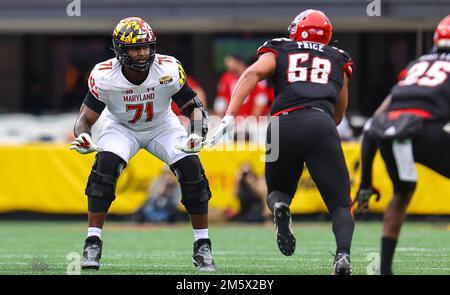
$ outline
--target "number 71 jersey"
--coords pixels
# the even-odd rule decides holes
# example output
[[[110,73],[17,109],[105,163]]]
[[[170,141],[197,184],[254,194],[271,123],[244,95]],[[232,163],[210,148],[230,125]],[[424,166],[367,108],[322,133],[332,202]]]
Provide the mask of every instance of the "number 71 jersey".
[[[174,57],[157,54],[145,81],[138,85],[133,84],[125,78],[122,72],[122,66],[118,60],[114,58],[98,64],[94,68],[91,73],[88,80],[89,89],[92,95],[106,104],[105,114],[107,118],[111,119],[135,131],[146,131],[151,130],[159,126],[169,115],[173,115],[171,108],[171,97],[181,89],[185,82],[186,77],[183,69],[181,65]]]
[[[271,51],[276,57],[276,68],[271,78],[274,85],[275,94],[276,98],[272,106],[271,111],[271,115],[287,110],[303,106],[316,107],[328,112],[332,115],[334,114],[334,106],[338,97],[343,84],[344,72],[350,78],[353,71],[352,66],[353,64],[348,54],[338,48],[319,43],[303,41],[299,42],[284,38],[277,38],[265,42],[257,51],[258,56]]]

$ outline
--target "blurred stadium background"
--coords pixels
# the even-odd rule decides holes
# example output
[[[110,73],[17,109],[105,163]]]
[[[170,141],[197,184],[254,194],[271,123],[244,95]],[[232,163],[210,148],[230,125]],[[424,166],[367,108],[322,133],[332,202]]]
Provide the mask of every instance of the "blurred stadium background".
[[[284,1],[264,0],[155,0],[82,0],[78,1],[44,0],[1,0],[0,5],[0,177],[0,231],[11,238],[0,247],[0,273],[33,273],[37,272],[64,273],[67,253],[81,251],[85,230],[85,222],[66,223],[69,218],[83,220],[87,209],[84,186],[95,156],[83,156],[68,150],[76,115],[87,91],[87,78],[94,64],[112,57],[110,34],[118,21],[127,16],[139,16],[150,23],[157,35],[157,52],[178,57],[188,74],[196,80],[205,91],[209,108],[213,107],[220,75],[225,71],[223,60],[227,54],[238,53],[248,60],[254,57],[256,50],[265,40],[285,36],[290,22],[300,11],[310,8],[322,10],[330,17],[334,29],[333,44],[347,51],[355,62],[355,73],[350,84],[348,119],[353,134],[343,144],[352,180],[352,198],[358,186],[359,170],[359,136],[364,123],[389,92],[401,70],[412,60],[431,49],[434,28],[441,18],[450,13],[450,1],[428,0],[388,0],[372,1],[358,0]],[[218,264],[223,265],[224,273],[329,273],[331,261],[326,251],[333,251],[333,242],[324,204],[307,173],[303,176],[293,207],[297,219],[309,222],[296,226],[300,247],[297,259],[292,262],[277,252],[270,223],[245,227],[223,225],[230,215],[240,211],[240,203],[235,192],[235,179],[241,163],[250,162],[258,175],[263,175],[264,166],[260,159],[262,149],[229,152],[204,151],[200,154],[213,190],[212,218],[221,224],[211,226]],[[162,162],[141,151],[132,161],[119,180],[118,197],[111,209],[112,218],[121,222],[105,226],[105,239],[111,239],[111,248],[105,248],[105,267],[109,273],[189,273],[190,229],[188,225],[135,227],[131,217],[147,199],[149,185],[161,174]],[[450,229],[446,226],[450,218],[450,181],[424,168],[419,166],[419,187],[409,209],[411,220],[425,219],[422,224],[408,223],[400,243],[398,273],[450,273]],[[356,273],[366,273],[367,253],[377,251],[381,231],[379,222],[365,224],[359,219],[353,247]],[[379,219],[393,191],[382,161],[378,156],[374,168],[374,183],[383,191],[380,203],[371,203],[370,216]],[[227,238],[236,233],[236,238],[261,247],[260,251],[268,257],[259,261],[250,257],[240,260],[250,249],[244,247],[232,250],[233,241]],[[155,244],[160,239],[171,239],[169,248],[138,247],[136,254],[120,251],[124,244],[143,243]],[[367,15],[368,5],[378,5],[381,16]],[[168,258],[172,266],[163,265],[164,259],[152,260],[155,256]],[[47,223],[29,221],[38,218],[54,222]],[[426,266],[418,267],[425,256],[428,260]],[[132,262],[141,258],[135,269]],[[275,263],[268,271],[264,265]],[[68,10],[73,13],[81,15],[68,16]]]

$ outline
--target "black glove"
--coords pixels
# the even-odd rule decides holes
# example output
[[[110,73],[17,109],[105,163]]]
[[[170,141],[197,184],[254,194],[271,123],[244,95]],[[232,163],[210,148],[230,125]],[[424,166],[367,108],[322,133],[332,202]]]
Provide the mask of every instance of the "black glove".
[[[369,200],[372,195],[376,195],[376,202],[380,201],[381,196],[379,190],[373,187],[369,188],[360,188],[357,193],[357,196],[355,200],[352,205],[356,203],[357,201],[356,213],[367,213],[368,211]]]

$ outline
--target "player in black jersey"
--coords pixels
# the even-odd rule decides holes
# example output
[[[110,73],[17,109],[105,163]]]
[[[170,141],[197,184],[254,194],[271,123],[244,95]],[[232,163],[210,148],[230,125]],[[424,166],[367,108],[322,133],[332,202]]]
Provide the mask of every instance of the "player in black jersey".
[[[267,132],[267,150],[265,174],[269,194],[266,202],[274,214],[278,247],[285,256],[294,254],[296,241],[293,234],[290,205],[296,191],[305,163],[322,196],[331,216],[337,247],[333,270],[337,274],[351,274],[350,257],[350,249],[354,226],[354,221],[350,211],[350,185],[349,176],[336,127],[343,117],[347,106],[348,81],[352,73],[352,63],[347,53],[335,47],[329,46],[332,33],[331,23],[323,12],[315,10],[305,10],[294,19],[289,28],[290,38],[280,38],[267,41],[258,50],[259,59],[242,74],[233,93],[230,104],[221,125],[209,141],[212,145],[224,134],[233,123],[234,117],[243,101],[260,80],[271,77],[275,90],[276,99],[271,108],[272,119]],[[279,149],[278,159],[273,160],[271,151]]]
[[[381,259],[380,274],[392,274],[392,260],[402,224],[405,218],[408,205],[415,190],[417,181],[416,162],[424,165],[445,177],[450,178],[450,130],[446,132],[444,127],[450,120],[450,80],[448,76],[450,72],[450,15],[441,21],[435,31],[433,51],[416,59],[408,65],[406,77],[395,85],[390,94],[379,109],[365,132],[362,151],[363,177],[357,199],[359,207],[367,207],[369,198],[375,191],[372,187],[371,180],[371,164],[378,145],[394,188],[394,195],[387,207],[384,216],[383,235],[381,245]]]

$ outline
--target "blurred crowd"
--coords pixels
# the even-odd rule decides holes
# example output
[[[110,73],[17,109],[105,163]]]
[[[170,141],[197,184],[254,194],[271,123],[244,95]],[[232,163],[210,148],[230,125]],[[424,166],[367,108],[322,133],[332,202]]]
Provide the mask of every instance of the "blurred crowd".
[[[210,221],[221,222],[233,222],[262,223],[268,220],[271,213],[265,203],[267,192],[267,187],[263,176],[257,174],[251,164],[247,162],[243,162],[235,176],[234,195],[237,199],[240,207],[237,211],[230,208],[220,209],[214,209],[215,211],[210,213]],[[181,190],[177,179],[167,165],[161,171],[158,177],[152,181],[149,185],[146,199],[142,206],[133,214],[132,220],[141,223],[174,223],[180,221],[186,221],[187,217],[181,205]]]

